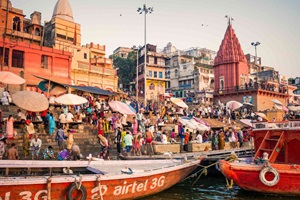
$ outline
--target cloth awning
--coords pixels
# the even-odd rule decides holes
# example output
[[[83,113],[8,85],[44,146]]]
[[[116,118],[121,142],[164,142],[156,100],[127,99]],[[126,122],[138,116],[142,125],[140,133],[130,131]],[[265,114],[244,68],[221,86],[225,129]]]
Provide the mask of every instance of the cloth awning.
[[[101,89],[96,87],[90,86],[81,86],[69,85],[65,85],[68,87],[73,88],[77,90],[83,91],[95,94],[107,96],[112,95],[114,94],[110,92],[111,91]]]
[[[94,94],[102,95],[106,96],[113,95],[113,93],[107,90],[104,90],[96,87],[90,86],[81,86],[71,85],[65,82],[63,82],[60,80],[51,78],[43,77],[39,75],[32,75],[38,78],[43,79],[48,81],[53,82],[60,85],[82,91],[87,92]]]

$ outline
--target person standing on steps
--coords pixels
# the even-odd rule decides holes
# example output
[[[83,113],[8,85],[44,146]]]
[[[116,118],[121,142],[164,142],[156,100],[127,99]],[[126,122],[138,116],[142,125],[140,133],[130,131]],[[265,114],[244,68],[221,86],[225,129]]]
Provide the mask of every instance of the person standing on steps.
[[[41,148],[42,142],[39,138],[38,134],[36,134],[34,138],[31,141],[30,146],[32,153],[32,160],[34,160],[34,158],[38,159],[39,153]]]

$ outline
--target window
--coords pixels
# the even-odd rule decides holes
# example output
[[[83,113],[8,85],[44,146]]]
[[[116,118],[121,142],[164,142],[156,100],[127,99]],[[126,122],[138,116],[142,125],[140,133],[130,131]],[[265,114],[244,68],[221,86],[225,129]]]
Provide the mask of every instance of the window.
[[[154,74],[154,78],[157,78],[157,72],[155,70]]]
[[[151,77],[152,77],[152,71],[150,69],[148,72],[148,76]]]
[[[154,64],[157,64],[157,57],[155,57],[154,60]]]
[[[87,59],[87,53],[84,53],[84,59]]]
[[[7,48],[5,48],[4,64],[4,66],[8,66],[9,51],[9,49]],[[3,49],[3,47],[0,48],[0,53],[1,59],[0,59],[2,63]]]
[[[150,91],[151,90],[155,90],[155,86],[152,82],[149,86]]]
[[[20,31],[21,27],[20,29],[20,25],[21,21],[19,17],[14,17],[13,20],[13,30]]]
[[[68,38],[66,36],[61,34],[60,34],[55,35],[59,38],[64,39]]]
[[[42,55],[41,58],[41,68],[48,69],[48,61],[49,57],[45,55]]]
[[[74,40],[74,38],[68,37],[67,40],[73,42]]]
[[[159,72],[159,78],[163,78],[163,73],[161,72]]]
[[[12,55],[12,67],[23,68],[24,68],[24,53],[23,51],[13,50]]]

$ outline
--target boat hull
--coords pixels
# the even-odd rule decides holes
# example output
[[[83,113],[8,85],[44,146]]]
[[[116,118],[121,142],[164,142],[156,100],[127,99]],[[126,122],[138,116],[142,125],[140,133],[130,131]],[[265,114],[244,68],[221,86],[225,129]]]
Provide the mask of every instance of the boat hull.
[[[285,195],[300,195],[300,165],[278,164],[271,164],[271,167],[275,169],[279,174],[279,179],[278,183],[273,186],[269,186],[265,184],[261,181],[259,176],[261,171],[263,167],[262,165],[258,165],[242,163],[230,163],[226,161],[222,160],[219,165],[221,171],[226,178],[232,181],[241,188],[250,191],[254,191],[264,193],[269,193]],[[274,174],[266,174],[265,177],[266,180],[270,181],[274,179]]]
[[[49,198],[57,200],[65,200],[69,194],[68,188],[74,186],[74,182],[81,183],[86,190],[87,199],[107,199],[111,200],[116,199],[134,199],[158,193],[169,188],[182,180],[192,172],[196,168],[200,161],[194,161],[184,164],[166,168],[144,172],[137,172],[132,174],[110,175],[111,176],[92,174],[94,175],[82,175],[81,182],[79,176],[72,175],[54,176],[51,177],[51,185],[49,182],[48,177],[6,178],[4,177],[0,178],[0,199],[10,200],[19,199],[45,199]]]

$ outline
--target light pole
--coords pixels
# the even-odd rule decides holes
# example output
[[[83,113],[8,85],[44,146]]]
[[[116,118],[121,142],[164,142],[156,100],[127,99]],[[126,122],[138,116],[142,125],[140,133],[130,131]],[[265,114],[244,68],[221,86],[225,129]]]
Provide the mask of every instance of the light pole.
[[[145,5],[144,3],[143,8],[141,8],[139,7],[137,11],[140,14],[144,13],[144,106],[145,108],[147,103],[146,96],[146,69],[147,55],[146,38],[146,16],[149,12],[150,15],[154,10],[153,11],[153,7],[148,7],[147,9],[146,4]]]
[[[256,82],[257,80],[257,85],[258,83],[258,73],[257,58],[257,46],[258,46],[262,43],[258,42],[252,42],[251,45],[255,47],[255,58],[254,63],[256,67],[257,71],[256,80],[257,78]]]
[[[135,87],[136,91],[136,101],[138,101],[138,66],[139,68],[138,62],[138,58],[139,58],[138,54],[139,48],[134,45],[132,48],[132,49],[136,51],[136,60],[137,58],[136,65],[136,82],[135,86],[136,88]]]

